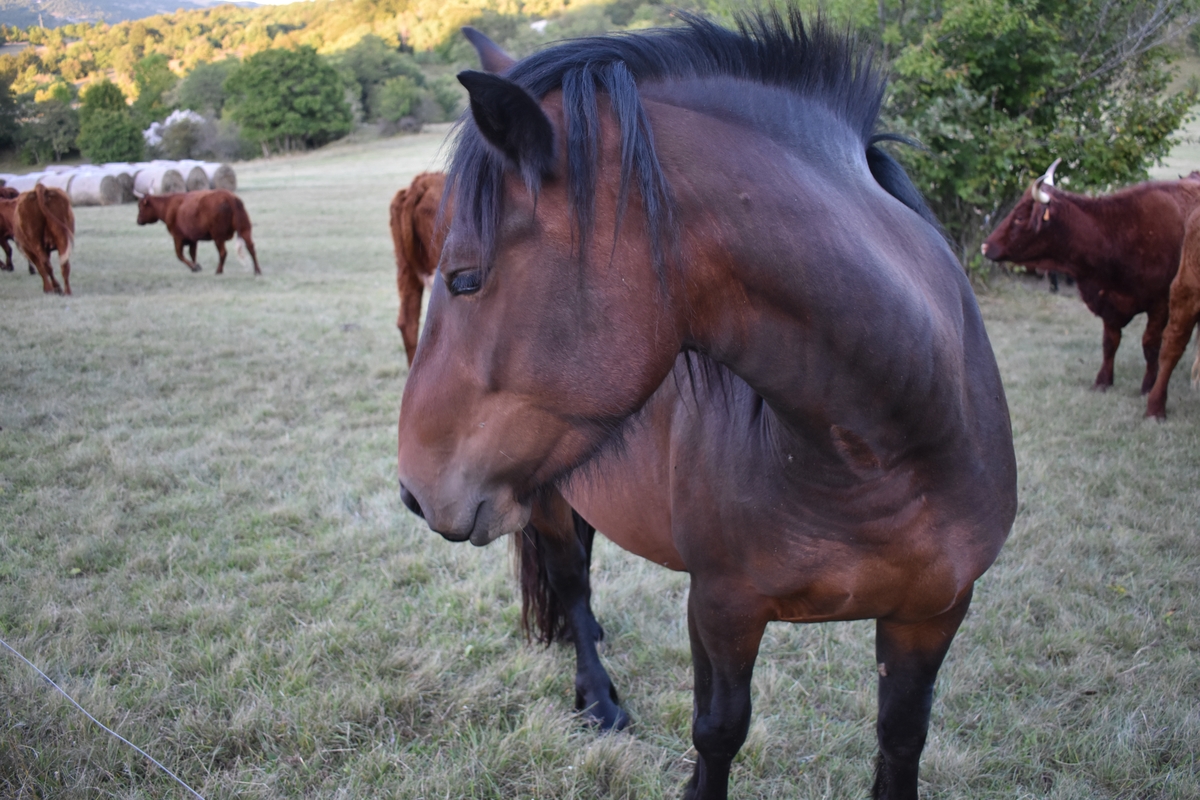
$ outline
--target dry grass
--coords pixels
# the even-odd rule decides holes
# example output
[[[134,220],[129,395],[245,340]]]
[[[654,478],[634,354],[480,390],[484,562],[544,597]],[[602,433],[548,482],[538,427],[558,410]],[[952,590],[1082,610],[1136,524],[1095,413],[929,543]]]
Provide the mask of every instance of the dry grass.
[[[600,542],[597,549],[595,607],[609,634],[604,655],[636,724],[630,734],[599,737],[572,718],[571,653],[524,645],[506,547],[451,546],[410,519],[395,496],[394,423],[405,372],[398,338],[386,209],[391,193],[432,161],[436,136],[335,147],[310,156],[248,165],[239,171],[266,275],[257,281],[239,264],[217,279],[212,249],[201,253],[206,272],[193,276],[175,260],[162,226],[138,229],[130,207],[79,209],[74,299],[43,298],[38,280],[20,272],[0,277],[0,635],[39,664],[98,716],[166,762],[207,797],[675,798],[689,769],[690,669],[684,620],[685,580]],[[1049,295],[1041,284],[999,281],[982,300],[1009,393],[1020,461],[1021,509],[1011,540],[987,576],[943,672],[923,775],[929,798],[1192,798],[1200,796],[1200,491],[1200,400],[1177,375],[1165,425],[1141,420],[1139,330],[1128,333],[1112,392],[1088,391],[1099,360],[1100,325],[1075,298]],[[732,780],[736,797],[865,797],[874,745],[873,626],[856,623],[769,628],[756,678],[754,727]],[[178,797],[178,788],[85,721],[14,659],[0,656],[0,797]]]

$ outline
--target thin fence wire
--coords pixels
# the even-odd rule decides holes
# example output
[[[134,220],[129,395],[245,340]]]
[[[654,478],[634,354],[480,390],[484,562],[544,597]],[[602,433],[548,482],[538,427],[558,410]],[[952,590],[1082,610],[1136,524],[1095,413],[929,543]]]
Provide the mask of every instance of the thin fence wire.
[[[90,720],[96,725],[109,734],[130,747],[147,759],[175,781],[194,797],[200,800],[204,800],[203,796],[193,789],[173,772],[142,749],[108,727],[99,721],[32,662],[1,638],[0,644],[32,669]]]

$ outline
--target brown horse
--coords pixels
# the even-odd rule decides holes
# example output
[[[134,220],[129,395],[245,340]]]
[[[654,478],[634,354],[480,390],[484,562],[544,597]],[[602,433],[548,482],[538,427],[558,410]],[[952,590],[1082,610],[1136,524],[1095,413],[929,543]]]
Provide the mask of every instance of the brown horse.
[[[37,184],[33,190],[21,193],[15,201],[0,201],[15,203],[12,222],[14,241],[42,278],[44,293],[70,294],[70,259],[75,227],[72,205],[67,194],[61,190]],[[59,254],[62,286],[54,277],[50,253],[57,250]]]
[[[772,620],[806,622],[875,618],[879,683],[877,798],[914,798],[937,671],[967,610],[975,581],[995,560],[1015,517],[1015,460],[1003,388],[970,285],[900,166],[873,143],[884,82],[847,41],[820,28],[807,33],[795,11],[743,18],[738,34],[686,15],[683,28],[566,42],[514,64],[502,76],[464,71],[472,112],[460,135],[449,176],[455,211],[431,295],[424,337],[403,393],[398,456],[402,498],[446,539],[482,545],[526,526],[544,489],[557,487],[578,514],[624,548],[691,576],[688,619],[695,675],[694,742],[698,755],[687,798],[726,798],[730,765],[749,731],[751,675],[765,625]]]
[[[443,193],[445,177],[443,173],[421,173],[415,177],[410,186],[397,192],[390,204],[389,222],[394,244],[399,302],[398,326],[405,346],[408,362],[411,367],[418,339],[420,310],[425,288],[431,284],[441,252],[445,231],[438,228],[439,208]]]
[[[15,269],[12,260],[12,252],[9,242],[14,239],[15,231],[15,218],[16,200],[21,192],[12,187],[2,186],[0,190],[0,245],[5,255],[5,262],[0,268],[5,271],[11,272]],[[31,262],[29,268],[30,275],[37,274]]]

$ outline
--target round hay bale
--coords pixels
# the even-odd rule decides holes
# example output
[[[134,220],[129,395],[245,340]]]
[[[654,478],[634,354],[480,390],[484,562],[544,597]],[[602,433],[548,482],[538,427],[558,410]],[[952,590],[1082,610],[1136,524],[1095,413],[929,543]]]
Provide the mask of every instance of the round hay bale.
[[[237,181],[236,174],[231,166],[225,164],[206,162],[201,166],[208,177],[213,189],[222,189],[233,192],[237,191]]]
[[[120,184],[116,177],[103,171],[95,170],[77,173],[68,191],[72,204],[77,206],[88,205],[114,205],[122,202],[124,193]]]
[[[49,172],[42,176],[37,182],[49,188],[54,188],[62,190],[69,193],[69,187],[76,174],[74,171],[70,172],[60,172]]]
[[[32,173],[25,175],[13,176],[7,180],[6,185],[16,189],[21,192],[31,191],[45,174],[40,172],[38,173]]]
[[[147,193],[157,195],[186,192],[186,183],[180,172],[172,167],[152,164],[138,171],[134,177],[134,193],[140,195]]]
[[[209,178],[202,168],[198,165],[192,165],[185,173],[185,183],[187,191],[208,190],[210,186]]]
[[[101,165],[98,169],[112,176],[120,185],[122,193],[121,203],[128,203],[135,202],[137,198],[133,193],[134,183],[134,177],[138,169],[135,164],[114,162]]]

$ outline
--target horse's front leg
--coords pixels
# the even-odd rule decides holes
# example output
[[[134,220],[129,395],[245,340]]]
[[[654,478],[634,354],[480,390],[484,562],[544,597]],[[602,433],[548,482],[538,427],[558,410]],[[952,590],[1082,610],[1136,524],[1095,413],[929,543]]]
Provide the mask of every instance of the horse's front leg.
[[[727,797],[731,763],[746,739],[751,717],[751,682],[754,664],[767,620],[764,607],[753,598],[739,597],[738,590],[721,584],[698,581],[694,575],[688,601],[688,619],[694,674],[693,742],[697,752],[697,762],[684,794],[685,800],[723,800]]]
[[[567,622],[576,652],[575,707],[604,729],[621,730],[629,724],[629,716],[620,708],[618,695],[599,657],[596,643],[603,635],[590,607],[590,552],[594,529],[575,513],[561,496],[555,494],[537,501],[531,521],[535,540],[550,588]]]
[[[877,621],[876,648],[879,676],[879,706],[877,733],[880,749],[872,797],[876,800],[917,800],[919,760],[926,741],[936,676],[948,649],[968,609],[971,595],[969,590],[954,607],[938,616],[918,623],[899,623],[881,619]]]

